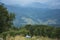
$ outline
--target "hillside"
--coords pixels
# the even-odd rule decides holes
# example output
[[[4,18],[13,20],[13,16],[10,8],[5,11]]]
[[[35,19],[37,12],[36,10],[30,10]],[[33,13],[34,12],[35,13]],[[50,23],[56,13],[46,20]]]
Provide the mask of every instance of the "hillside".
[[[8,10],[15,13],[16,15],[16,21],[15,19],[14,24],[18,26],[24,24],[32,24],[30,23],[35,24],[33,23],[40,24],[46,24],[59,26],[60,24],[60,20],[59,22],[60,18],[59,19],[60,15],[60,9],[51,9],[45,8],[47,9],[43,8],[38,8],[26,7],[21,7],[11,6],[7,6]],[[27,22],[30,21],[32,23]],[[26,20],[27,20],[27,21],[26,22]]]

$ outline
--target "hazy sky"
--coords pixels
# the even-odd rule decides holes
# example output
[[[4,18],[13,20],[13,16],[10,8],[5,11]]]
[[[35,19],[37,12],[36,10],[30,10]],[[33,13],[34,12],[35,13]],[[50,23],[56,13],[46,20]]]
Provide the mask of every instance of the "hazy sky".
[[[23,6],[24,7],[24,6],[43,7],[44,8],[44,6],[49,8],[54,8],[57,9],[57,8],[60,9],[60,0],[1,0],[1,2],[5,3],[6,5],[18,5],[18,6]],[[40,4],[39,6],[38,4]],[[34,3],[36,3],[34,4]],[[35,4],[37,4],[35,5]],[[41,5],[43,5],[41,6]]]

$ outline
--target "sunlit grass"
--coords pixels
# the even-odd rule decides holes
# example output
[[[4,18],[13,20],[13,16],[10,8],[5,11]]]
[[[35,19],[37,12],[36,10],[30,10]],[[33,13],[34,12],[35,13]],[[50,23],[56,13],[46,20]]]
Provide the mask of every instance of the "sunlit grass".
[[[12,37],[9,38],[9,36],[7,40],[10,39],[8,40],[55,40],[47,37],[38,37],[34,36],[31,38],[27,38],[22,36],[16,35],[18,36]]]

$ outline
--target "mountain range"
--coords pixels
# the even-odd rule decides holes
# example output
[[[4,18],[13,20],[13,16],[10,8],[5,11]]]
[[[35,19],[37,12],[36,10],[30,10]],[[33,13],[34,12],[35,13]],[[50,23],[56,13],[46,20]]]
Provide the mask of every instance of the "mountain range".
[[[25,24],[39,24],[50,25],[54,25],[57,26],[55,25],[60,26],[60,9],[53,9],[45,8],[41,8],[29,7],[23,7],[19,6],[21,7],[13,6],[6,5],[7,9],[11,12],[15,13],[16,17],[16,19],[14,21],[14,25],[19,26]]]

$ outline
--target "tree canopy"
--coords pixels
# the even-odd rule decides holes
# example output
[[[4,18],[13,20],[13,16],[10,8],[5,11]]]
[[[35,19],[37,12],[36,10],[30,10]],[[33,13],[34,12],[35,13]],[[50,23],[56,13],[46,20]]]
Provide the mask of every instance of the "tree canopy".
[[[10,13],[6,7],[5,7],[3,3],[0,3],[0,33],[7,31],[9,28],[13,26],[13,19],[15,18],[15,14],[14,13]]]

